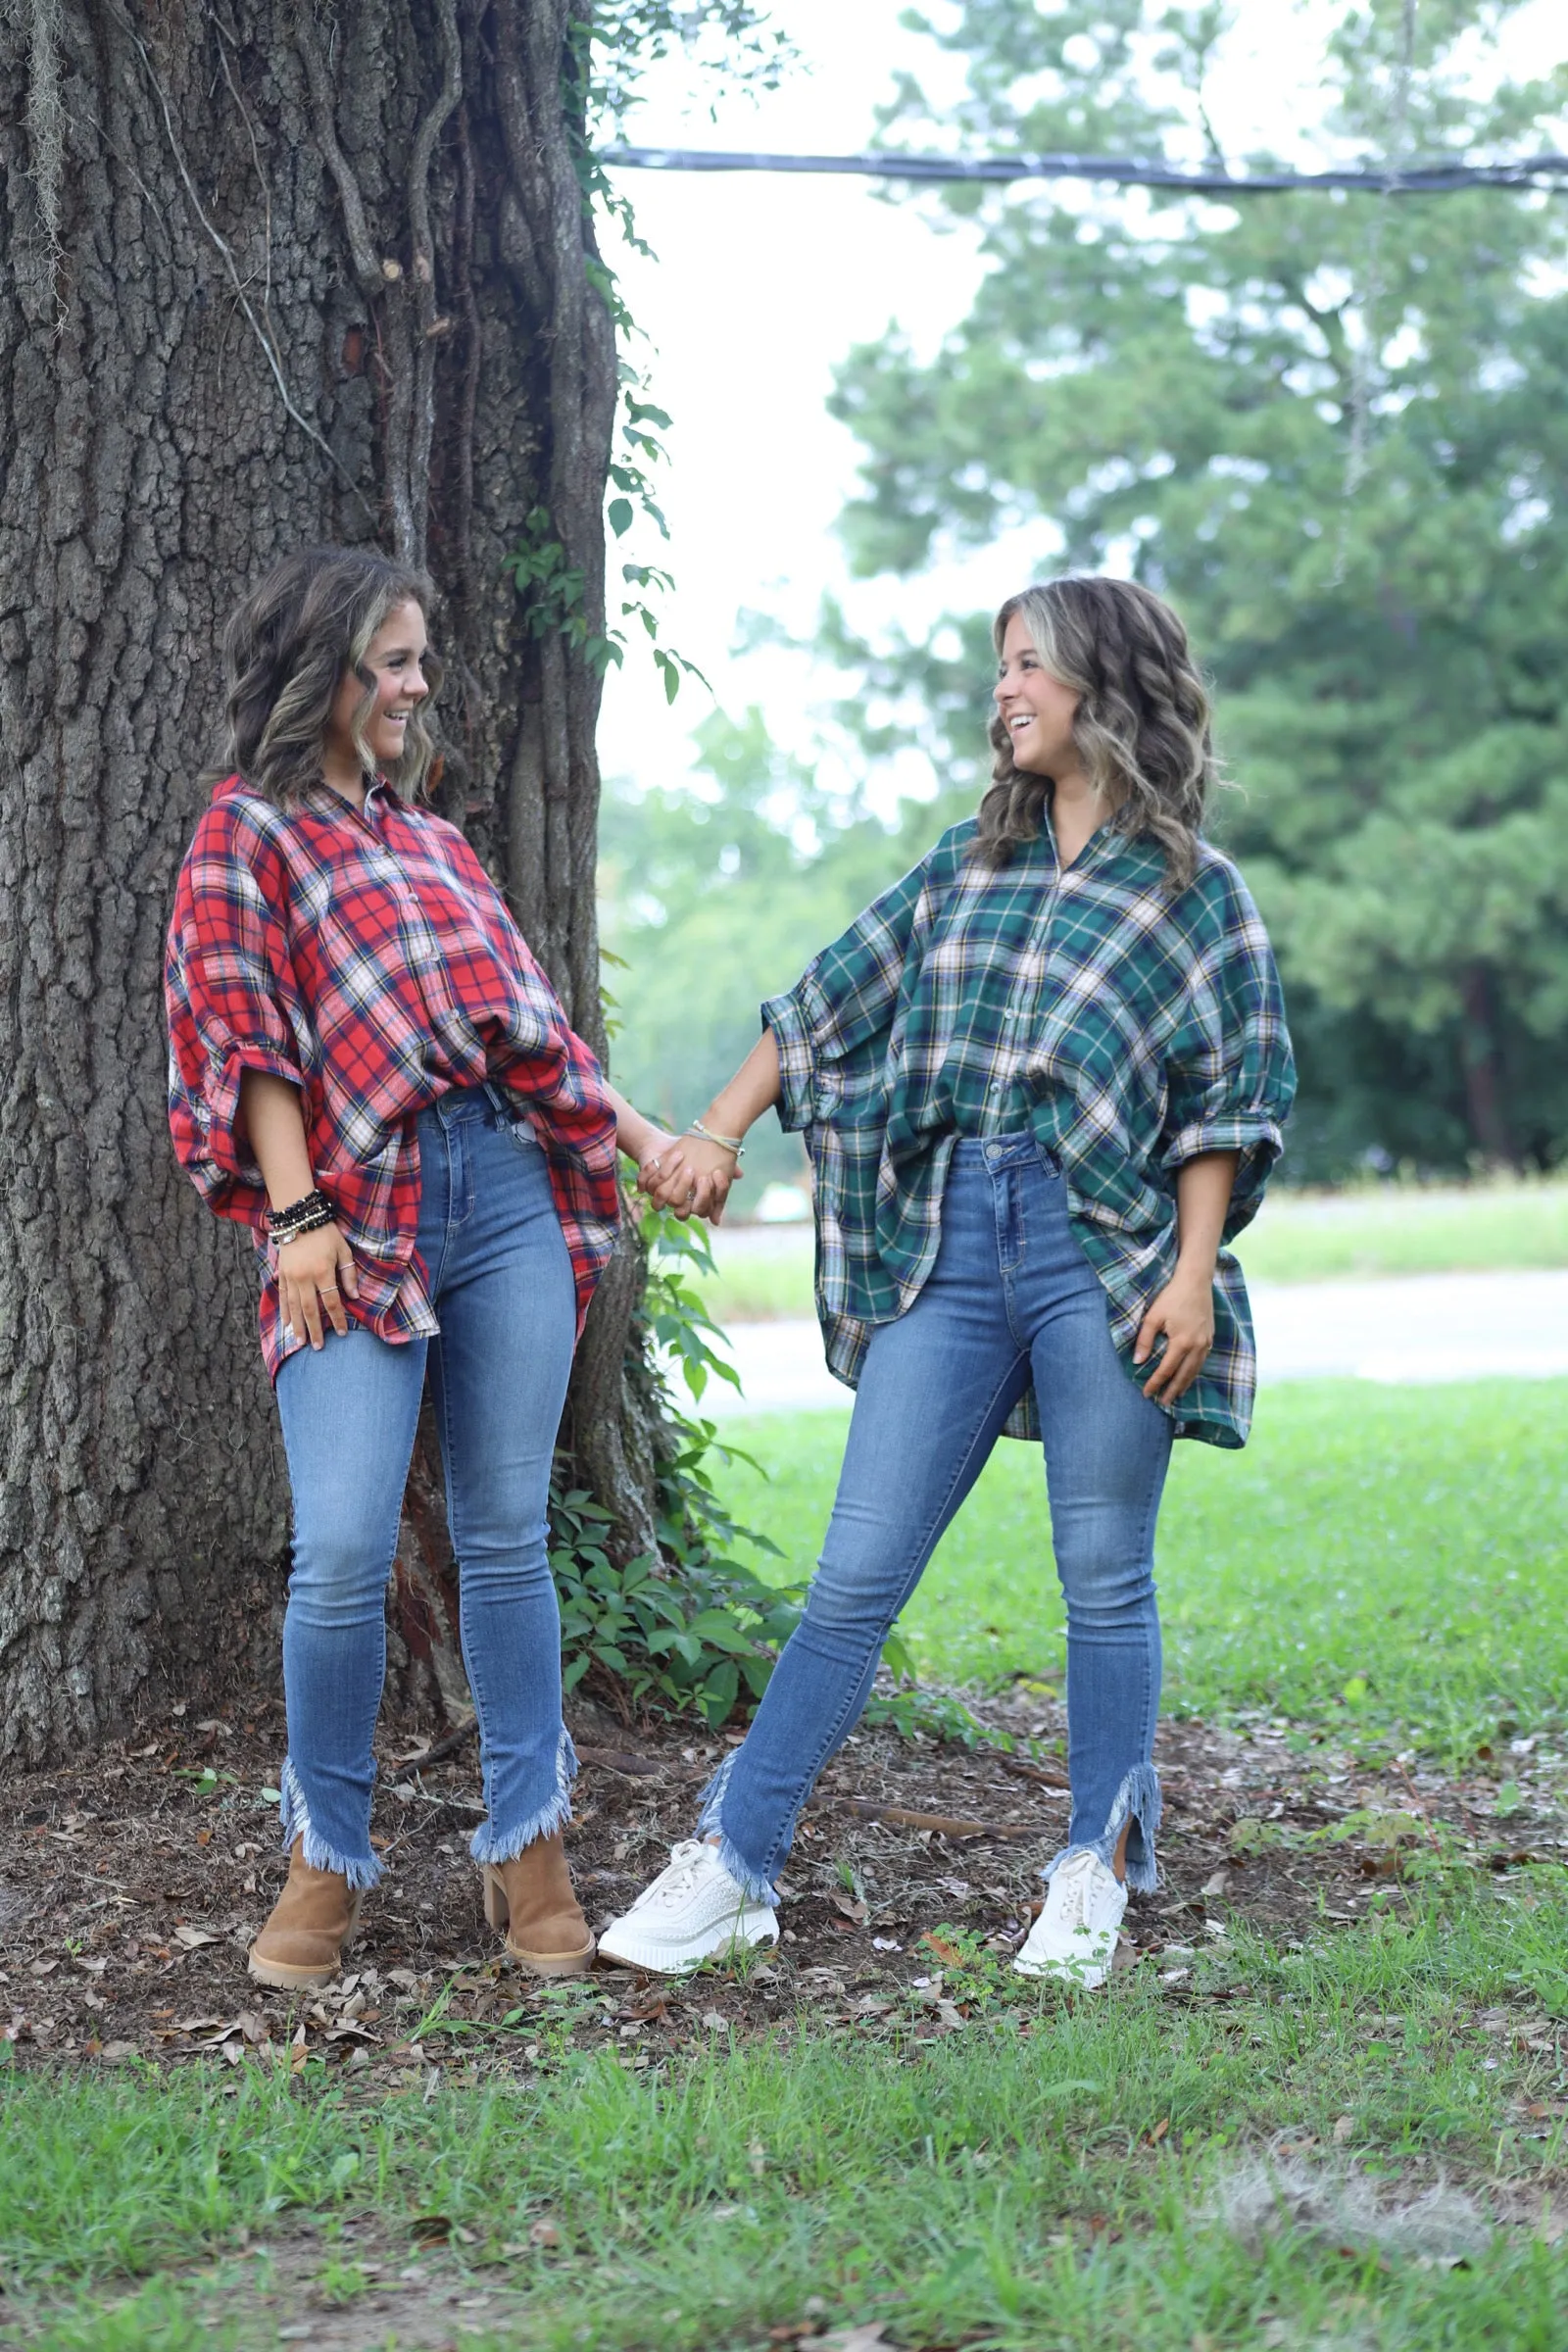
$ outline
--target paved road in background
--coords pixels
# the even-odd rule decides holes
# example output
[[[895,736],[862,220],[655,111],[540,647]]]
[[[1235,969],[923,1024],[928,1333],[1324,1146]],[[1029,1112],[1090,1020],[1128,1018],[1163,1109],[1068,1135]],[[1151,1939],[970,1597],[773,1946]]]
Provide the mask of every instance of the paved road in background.
[[[1251,1286],[1262,1381],[1324,1377],[1351,1377],[1392,1384],[1416,1384],[1487,1377],[1537,1378],[1568,1375],[1568,1271],[1394,1277],[1358,1282]],[[716,1418],[748,1412],[849,1408],[852,1394],[826,1371],[815,1321],[789,1320],[730,1326],[729,1350],[744,1385],[740,1396],[721,1381],[710,1384],[701,1409]]]

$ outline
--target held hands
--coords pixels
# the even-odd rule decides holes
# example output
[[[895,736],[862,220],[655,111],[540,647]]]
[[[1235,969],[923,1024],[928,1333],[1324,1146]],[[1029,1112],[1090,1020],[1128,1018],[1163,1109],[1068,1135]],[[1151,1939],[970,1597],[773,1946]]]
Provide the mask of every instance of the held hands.
[[[670,1209],[682,1222],[694,1213],[719,1225],[731,1186],[740,1179],[737,1154],[732,1149],[688,1133],[679,1137],[658,1136],[639,1163],[638,1187],[658,1209]]]
[[[1149,1306],[1140,1329],[1134,1354],[1134,1364],[1146,1364],[1162,1334],[1166,1348],[1142,1392],[1158,1404],[1173,1404],[1199,1377],[1214,1340],[1213,1266],[1178,1263],[1173,1278]]]
[[[307,1337],[313,1349],[322,1347],[327,1323],[340,1336],[347,1335],[348,1323],[342,1298],[358,1298],[358,1277],[349,1245],[334,1223],[326,1224],[279,1244],[276,1252],[280,1300],[284,1324]]]

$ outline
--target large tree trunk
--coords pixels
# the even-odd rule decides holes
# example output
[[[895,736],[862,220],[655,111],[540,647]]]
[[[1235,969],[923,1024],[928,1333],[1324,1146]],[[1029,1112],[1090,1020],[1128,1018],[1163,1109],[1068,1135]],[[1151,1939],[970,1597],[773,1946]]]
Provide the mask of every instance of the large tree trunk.
[[[210,1219],[173,1164],[164,1125],[163,927],[220,712],[219,629],[236,595],[278,554],[313,539],[372,540],[429,564],[441,594],[433,631],[450,666],[442,806],[469,823],[581,1032],[602,1049],[594,898],[597,676],[557,624],[569,613],[520,603],[502,563],[520,546],[559,543],[589,630],[603,626],[602,501],[615,398],[615,358],[575,161],[569,20],[587,0],[0,0],[0,1340],[9,1421],[0,1483],[0,1752],[38,1757],[85,1740],[172,1690],[194,1696],[273,1662],[285,1552],[286,1487],[256,1338],[254,1279],[244,1239]],[[629,1546],[649,1536],[654,1437],[623,1366],[640,1273],[632,1250],[613,1267],[585,1355],[569,1433]],[[409,1647],[445,1619],[426,1462],[403,1544]]]

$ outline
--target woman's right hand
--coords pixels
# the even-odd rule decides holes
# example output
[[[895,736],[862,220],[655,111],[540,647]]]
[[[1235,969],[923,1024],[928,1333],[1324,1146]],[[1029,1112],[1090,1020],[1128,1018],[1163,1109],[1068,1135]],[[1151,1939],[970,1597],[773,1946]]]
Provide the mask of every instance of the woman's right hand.
[[[674,1138],[641,1164],[637,1184],[656,1208],[670,1209],[682,1222],[694,1213],[716,1225],[720,1223],[730,1188],[741,1177],[735,1152],[723,1146],[689,1134]]]
[[[282,1321],[318,1350],[323,1344],[327,1325],[340,1336],[347,1335],[348,1321],[342,1298],[358,1298],[357,1271],[349,1244],[333,1222],[277,1245],[276,1254]]]

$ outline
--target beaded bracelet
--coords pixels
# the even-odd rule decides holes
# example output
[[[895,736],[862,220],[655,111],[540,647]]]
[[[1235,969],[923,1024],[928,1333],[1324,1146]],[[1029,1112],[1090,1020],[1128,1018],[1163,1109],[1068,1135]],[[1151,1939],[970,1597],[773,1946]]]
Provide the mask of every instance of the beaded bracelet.
[[[334,1221],[335,1212],[331,1203],[320,1190],[317,1189],[280,1210],[267,1212],[270,1237],[279,1246],[304,1234],[318,1230]]]
[[[700,1119],[693,1119],[683,1132],[713,1144],[732,1152],[738,1164],[745,1157],[745,1146],[741,1140],[722,1136],[708,1129]]]

